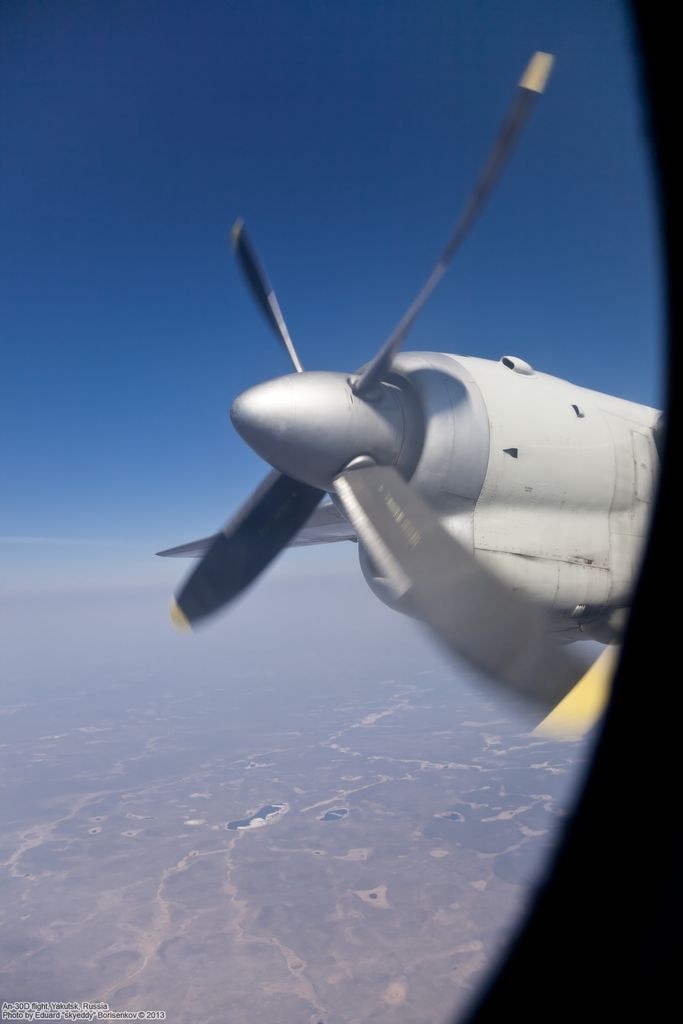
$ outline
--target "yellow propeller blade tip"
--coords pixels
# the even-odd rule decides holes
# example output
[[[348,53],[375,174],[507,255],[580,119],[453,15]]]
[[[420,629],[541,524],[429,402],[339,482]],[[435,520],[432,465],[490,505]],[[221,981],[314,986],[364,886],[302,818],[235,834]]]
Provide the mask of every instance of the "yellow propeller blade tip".
[[[620,649],[616,646],[606,648],[569,693],[565,697],[533,731],[533,735],[538,735],[544,738],[559,740],[576,740],[586,734],[601,718],[606,708],[610,695],[611,683],[617,665]]]
[[[544,92],[545,88],[555,60],[554,55],[540,51],[537,51],[533,56],[528,64],[522,77],[519,82],[519,87],[541,94]]]
[[[233,247],[236,247],[239,241],[239,238],[244,226],[244,222],[242,218],[237,218],[234,223],[231,230],[231,239]]]
[[[191,626],[189,621],[180,608],[175,600],[171,601],[170,613],[170,617],[173,624],[179,631],[186,632],[191,632]]]

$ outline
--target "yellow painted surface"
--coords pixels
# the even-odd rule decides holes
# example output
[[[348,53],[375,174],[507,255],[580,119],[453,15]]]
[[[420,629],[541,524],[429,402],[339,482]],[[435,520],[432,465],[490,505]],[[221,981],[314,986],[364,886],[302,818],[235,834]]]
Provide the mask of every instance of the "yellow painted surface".
[[[545,52],[537,51],[531,59],[519,83],[520,87],[539,93],[543,93],[554,62],[554,56]]]
[[[238,245],[239,238],[244,226],[244,222],[242,218],[238,218],[234,223],[231,230],[231,237],[232,243],[234,247]]]
[[[170,613],[171,621],[175,627],[181,631],[187,632],[191,631],[191,626],[188,620],[180,608],[175,600],[171,601]]]
[[[534,730],[534,734],[549,738],[562,739],[578,739],[597,723],[606,708],[619,652],[619,647],[610,646],[606,648],[575,686],[566,696]]]

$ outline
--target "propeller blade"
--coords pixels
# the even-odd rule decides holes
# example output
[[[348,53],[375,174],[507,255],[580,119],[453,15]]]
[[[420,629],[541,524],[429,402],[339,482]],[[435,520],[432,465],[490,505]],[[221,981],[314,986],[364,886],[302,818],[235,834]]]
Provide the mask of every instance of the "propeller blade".
[[[427,280],[386,342],[363,372],[352,384],[354,392],[360,395],[369,395],[375,390],[388,371],[419,313],[444,275],[452,259],[485,203],[516,143],[537,96],[543,92],[555,58],[551,54],[536,52],[532,58],[519,82],[516,97],[501,128],[487,162],[468,200],[452,235]]]
[[[619,656],[619,648],[615,646],[607,646],[571,691],[567,695],[533,730],[533,735],[562,741],[580,739],[599,722],[605,711],[610,697],[611,685],[615,674]]]
[[[304,371],[293,344],[275,294],[265,272],[260,265],[253,248],[247,237],[243,220],[237,219],[232,228],[232,240],[235,253],[254,297],[272,329],[288,354],[297,373]]]
[[[176,625],[187,628],[227,604],[244,591],[273,560],[308,519],[323,496],[324,492],[273,471],[262,483],[237,514],[212,541],[204,556],[185,582],[172,606],[171,617]]]
[[[394,590],[396,598],[404,596],[409,609],[428,626],[448,648],[507,689],[529,699],[547,712],[565,697],[585,671],[565,650],[550,639],[548,622],[538,608],[518,593],[513,594],[498,577],[483,567],[443,526],[432,510],[392,467],[373,465],[346,470],[333,481],[345,513],[376,566]]]

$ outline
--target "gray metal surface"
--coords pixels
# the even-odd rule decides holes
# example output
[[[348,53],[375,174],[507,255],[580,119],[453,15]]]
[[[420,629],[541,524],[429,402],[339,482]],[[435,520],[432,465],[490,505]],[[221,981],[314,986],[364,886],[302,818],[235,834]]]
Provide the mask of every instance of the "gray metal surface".
[[[281,472],[324,490],[331,490],[333,477],[356,456],[367,455],[379,463],[393,465],[399,460],[404,443],[404,436],[411,431],[410,412],[403,404],[400,390],[382,384],[376,400],[369,402],[354,395],[345,373],[307,372],[277,378],[248,389],[236,398],[231,408],[231,418],[236,429],[253,450]]]

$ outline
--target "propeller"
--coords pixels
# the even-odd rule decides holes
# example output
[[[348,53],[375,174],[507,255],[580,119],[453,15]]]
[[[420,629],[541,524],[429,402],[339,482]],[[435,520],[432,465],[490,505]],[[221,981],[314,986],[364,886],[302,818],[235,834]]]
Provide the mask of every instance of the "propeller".
[[[234,251],[255,300],[276,336],[290,357],[296,372],[303,373],[303,368],[293,344],[276,296],[248,238],[242,219],[237,219],[232,228],[231,234]]]
[[[442,525],[438,517],[393,467],[366,464],[350,468],[336,478],[333,485],[344,511],[374,563],[386,579],[396,599],[406,598],[407,610],[423,621],[448,649],[513,692],[549,711],[573,688],[585,669],[549,637],[549,624],[538,608],[519,594],[513,594],[496,576],[484,568]]]
[[[411,398],[384,380],[421,308],[436,287],[495,184],[527,118],[536,96],[543,91],[554,60],[550,54],[535,53],[520,82],[518,94],[462,215],[437,264],[401,321],[370,363],[358,375],[303,371],[272,287],[253,250],[241,219],[234,224],[232,235],[236,257],[259,308],[290,357],[296,373],[257,385],[236,398],[231,411],[233,424],[250,446],[275,468],[228,525],[213,540],[177,595],[172,617],[180,625],[192,625],[228,604],[251,584],[305,523],[326,491],[333,493],[371,558],[404,606],[424,623],[450,649],[498,682],[547,710],[563,698],[583,674],[583,668],[549,638],[549,624],[543,612],[485,568],[445,529],[437,515],[406,480],[416,466],[405,459],[418,457],[424,426]]]
[[[171,607],[171,620],[180,628],[189,628],[226,605],[243,592],[278,555],[307,520],[324,495],[324,491],[274,470],[265,479],[229,523],[210,542],[199,563],[183,584]],[[249,240],[242,220],[238,219],[233,226],[231,234],[235,254],[254,298],[276,336],[289,355],[297,373],[303,373],[303,368],[295,349],[274,291]],[[157,553],[163,556],[176,555],[177,551],[172,549]]]
[[[236,515],[213,539],[208,549],[179,592],[172,606],[171,618],[180,628],[188,628],[230,602],[248,587],[305,523],[323,496],[322,491],[274,471],[269,474]]]
[[[390,368],[395,356],[403,344],[419,313],[445,274],[452,259],[484,205],[516,143],[538,95],[543,93],[554,62],[554,56],[538,51],[532,58],[519,82],[517,94],[500,130],[486,164],[468,200],[452,234],[429,277],[386,342],[352,385],[357,395],[371,395]]]

